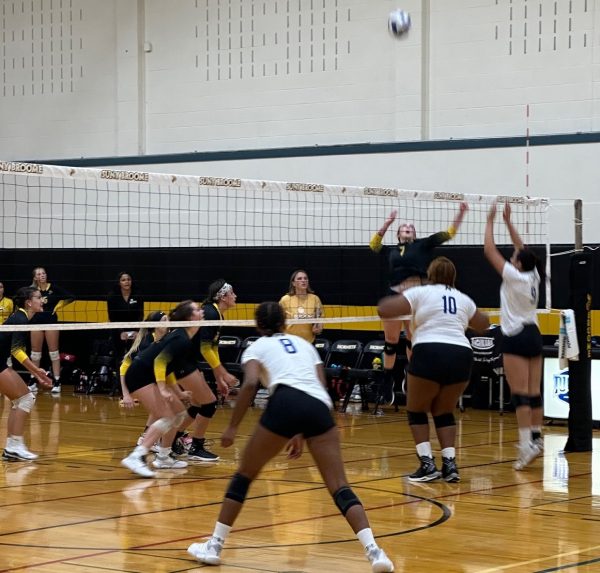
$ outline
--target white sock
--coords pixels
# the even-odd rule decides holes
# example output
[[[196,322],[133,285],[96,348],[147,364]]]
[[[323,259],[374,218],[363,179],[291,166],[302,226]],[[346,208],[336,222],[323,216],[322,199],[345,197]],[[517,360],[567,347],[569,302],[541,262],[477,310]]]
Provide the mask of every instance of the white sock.
[[[214,528],[213,537],[218,543],[223,544],[226,540],[231,530],[232,526],[227,525],[217,521]]]
[[[429,441],[425,442],[423,442],[416,445],[416,447],[417,453],[419,457],[427,456],[428,457],[433,457],[431,445]]]
[[[377,546],[371,528],[365,528],[356,533],[357,538],[362,545],[365,550],[373,546]]]
[[[143,456],[147,455],[149,453],[149,449],[143,446],[144,445],[139,445],[134,449],[133,454],[140,457]]]
[[[531,427],[527,427],[523,428],[519,428],[519,441],[521,445],[525,445],[530,443],[531,441]]]
[[[452,459],[456,457],[455,448],[453,447],[445,447],[447,448],[443,448],[441,453],[443,458],[448,458]]]
[[[171,452],[171,448],[169,447],[159,447],[158,450],[157,455],[162,458],[164,458],[168,457]]]

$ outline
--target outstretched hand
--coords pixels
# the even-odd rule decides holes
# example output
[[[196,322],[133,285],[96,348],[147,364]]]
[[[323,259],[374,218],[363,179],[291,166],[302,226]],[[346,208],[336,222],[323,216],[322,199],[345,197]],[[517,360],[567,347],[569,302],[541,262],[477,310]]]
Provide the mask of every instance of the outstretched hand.
[[[290,439],[285,448],[285,451],[288,452],[287,459],[296,459],[300,458],[303,452],[304,439],[302,434],[297,434]]]
[[[386,221],[386,224],[390,225],[393,223],[397,216],[398,211],[396,210],[392,210]]]
[[[234,442],[236,434],[236,428],[232,427],[233,426],[228,426],[224,431],[221,437],[221,443],[222,447],[226,448],[231,446]]]
[[[497,209],[497,205],[498,204],[494,203],[489,210],[487,220],[490,221],[494,221],[496,214]]]
[[[503,215],[503,219],[506,223],[510,223],[511,213],[511,207],[509,202],[506,202],[504,206]]]

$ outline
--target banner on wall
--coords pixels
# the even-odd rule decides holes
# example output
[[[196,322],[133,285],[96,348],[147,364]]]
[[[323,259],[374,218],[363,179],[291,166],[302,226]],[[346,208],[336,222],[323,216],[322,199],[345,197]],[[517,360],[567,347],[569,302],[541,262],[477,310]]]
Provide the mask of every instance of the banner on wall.
[[[544,408],[544,417],[556,419],[568,419],[569,413],[569,368],[560,368],[559,358],[544,358],[543,384]],[[600,421],[600,360],[592,360],[591,365],[592,417],[594,421]]]

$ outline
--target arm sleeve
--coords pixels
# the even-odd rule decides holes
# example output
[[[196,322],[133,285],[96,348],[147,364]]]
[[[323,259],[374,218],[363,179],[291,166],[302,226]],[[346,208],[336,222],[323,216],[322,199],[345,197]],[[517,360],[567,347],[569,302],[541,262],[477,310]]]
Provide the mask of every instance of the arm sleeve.
[[[122,363],[121,362],[120,371],[120,376],[125,376],[126,373],[130,366],[132,362],[131,356],[125,356]]]
[[[13,334],[12,338],[11,347],[11,354],[16,360],[22,364],[28,357],[26,350],[26,342],[25,333],[19,332]]]
[[[200,345],[200,350],[203,357],[213,369],[218,367],[221,363],[217,348],[214,347],[211,342],[206,341],[202,341]]]
[[[382,250],[382,244],[383,238],[377,231],[372,237],[369,244],[370,249],[375,252],[378,253]]]
[[[429,248],[433,248],[438,246],[448,241],[455,236],[456,232],[452,226],[446,231],[442,231],[429,236],[425,240]]]

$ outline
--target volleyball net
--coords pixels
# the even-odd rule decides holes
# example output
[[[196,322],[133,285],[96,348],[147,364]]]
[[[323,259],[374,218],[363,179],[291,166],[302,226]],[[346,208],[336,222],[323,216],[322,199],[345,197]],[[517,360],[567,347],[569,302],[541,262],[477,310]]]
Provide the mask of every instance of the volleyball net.
[[[226,265],[230,260],[230,273],[241,267],[251,280],[261,283],[260,294],[235,286],[239,305],[227,314],[224,326],[253,326],[253,309],[261,300],[278,299],[287,289],[287,278],[294,269],[307,267],[306,260],[318,261],[321,283],[317,282],[311,268],[307,270],[317,295],[323,282],[337,280],[332,302],[324,299],[325,315],[318,321],[334,328],[336,324],[378,324],[375,309],[379,275],[368,277],[360,263],[373,235],[394,209],[399,215],[384,237],[384,244],[395,245],[398,225],[406,221],[415,225],[418,238],[446,229],[453,223],[462,201],[470,206],[457,235],[448,247],[482,249],[486,217],[493,202],[500,202],[494,236],[498,245],[510,245],[510,238],[501,216],[502,203],[511,203],[513,221],[525,244],[535,246],[544,252],[549,273],[548,199],[512,196],[495,196],[393,188],[365,187],[154,173],[136,171],[0,162],[0,236],[2,259],[0,279],[11,296],[19,286],[30,285],[33,266],[47,267],[50,282],[54,281],[74,293],[76,300],[59,314],[60,324],[45,327],[64,330],[124,328],[122,324],[107,321],[104,298],[109,284],[116,274],[114,266],[136,268],[144,253],[146,281],[156,283],[155,295],[145,298],[145,311],[168,310],[184,298],[201,299],[198,277],[187,288],[181,288],[189,279],[190,268],[206,284],[220,276],[229,276]],[[173,261],[187,254],[194,257],[173,268]],[[547,280],[545,301],[549,309],[551,301],[550,284]],[[332,262],[326,258],[335,251],[335,268],[327,275]],[[113,262],[125,252],[128,258]],[[364,286],[353,290],[353,281]],[[141,323],[128,323],[133,329]],[[343,291],[352,291],[350,299]]]

